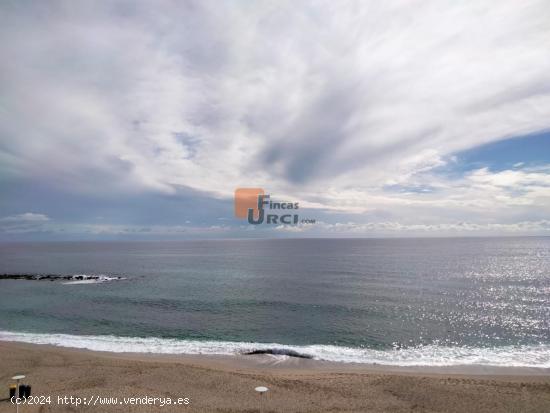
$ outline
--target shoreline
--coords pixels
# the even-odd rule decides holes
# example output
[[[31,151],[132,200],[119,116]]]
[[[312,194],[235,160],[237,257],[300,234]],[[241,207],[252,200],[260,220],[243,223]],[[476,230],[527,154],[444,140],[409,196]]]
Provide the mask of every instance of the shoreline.
[[[273,372],[290,370],[297,374],[301,372],[308,374],[309,372],[324,373],[388,373],[416,375],[433,375],[481,377],[488,376],[499,377],[550,377],[550,368],[506,366],[476,365],[430,366],[425,365],[409,366],[389,365],[373,363],[365,363],[330,361],[274,355],[251,355],[237,354],[233,355],[213,354],[174,354],[102,351],[74,347],[0,340],[0,349],[6,344],[29,350],[40,348],[65,351],[83,355],[94,355],[110,359],[120,359],[141,362],[181,363],[224,370],[265,371]]]
[[[239,364],[250,364],[250,360],[269,361],[277,361],[276,364],[293,365],[287,361],[301,362],[304,366],[317,367],[321,365],[330,367],[345,366],[352,368],[368,368],[415,372],[434,372],[476,374],[509,374],[544,375],[550,373],[550,345],[542,344],[494,347],[479,347],[430,345],[398,349],[381,349],[358,348],[319,344],[301,345],[255,342],[184,340],[156,337],[133,337],[106,335],[80,335],[49,333],[38,333],[7,331],[0,330],[0,341],[52,346],[118,354],[131,353],[136,355],[172,357],[206,357],[216,360],[226,357],[231,360],[240,359]]]
[[[0,341],[0,386],[6,389],[14,374],[25,374],[33,389],[33,395],[71,395],[88,398],[93,395],[127,397],[151,396],[190,397],[190,406],[179,407],[177,411],[259,411],[257,394],[253,391],[254,387],[265,385],[271,390],[263,400],[265,411],[345,411],[404,412],[412,410],[437,412],[450,411],[526,411],[541,412],[550,411],[550,371],[539,372],[511,370],[466,372],[458,370],[451,371],[399,370],[382,366],[370,366],[297,359],[276,360],[271,356],[209,356],[103,352],[46,345]],[[169,411],[158,406],[110,406],[99,411]],[[43,412],[74,411],[74,407],[54,405],[43,407]],[[9,402],[0,402],[0,412],[11,411],[13,407]],[[25,406],[25,412],[38,412],[39,406]]]

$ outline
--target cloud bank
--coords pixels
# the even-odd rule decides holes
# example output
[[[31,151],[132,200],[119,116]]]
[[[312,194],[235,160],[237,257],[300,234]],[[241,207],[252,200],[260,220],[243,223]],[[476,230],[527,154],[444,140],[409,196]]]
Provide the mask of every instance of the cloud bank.
[[[402,225],[433,225],[462,222],[480,225],[538,222],[548,217],[550,161],[535,166],[524,164],[498,171],[483,166],[454,177],[441,172],[457,163],[456,153],[489,143],[550,129],[550,62],[547,43],[550,36],[550,9],[545,1],[445,2],[436,1],[248,2],[75,2],[3,3],[0,7],[0,81],[3,89],[0,104],[0,173],[3,183],[28,182],[51,191],[100,200],[115,197],[178,197],[182,189],[199,192],[213,200],[229,200],[235,187],[263,187],[282,197],[291,197],[320,212],[325,222],[398,222]],[[16,212],[3,203],[1,216],[7,217],[39,210],[25,204]],[[81,219],[89,221],[96,210]]]

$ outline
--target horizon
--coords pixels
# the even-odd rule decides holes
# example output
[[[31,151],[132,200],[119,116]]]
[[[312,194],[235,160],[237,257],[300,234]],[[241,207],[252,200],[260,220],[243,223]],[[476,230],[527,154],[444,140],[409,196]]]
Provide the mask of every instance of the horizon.
[[[183,238],[171,239],[161,238],[157,239],[137,238],[95,239],[48,239],[42,240],[38,239],[28,240],[0,240],[0,244],[18,244],[77,243],[152,243],[202,242],[207,241],[216,242],[239,241],[286,241],[329,240],[424,240],[430,240],[439,239],[443,240],[492,239],[498,239],[549,238],[550,235],[524,235],[506,234],[504,235],[452,235],[406,236],[341,236],[337,237],[331,236],[303,237],[296,236],[290,237],[274,237],[270,238],[266,237],[212,238]]]

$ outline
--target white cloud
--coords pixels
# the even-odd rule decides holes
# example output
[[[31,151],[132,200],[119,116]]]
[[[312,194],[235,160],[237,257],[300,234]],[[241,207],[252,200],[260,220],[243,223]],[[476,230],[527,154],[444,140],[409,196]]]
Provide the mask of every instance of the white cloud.
[[[21,214],[0,218],[0,222],[42,222],[49,221],[49,218],[43,214],[27,212]]]
[[[26,212],[28,213],[24,213],[0,218],[0,234],[3,233],[13,234],[42,232],[47,226],[50,220],[46,215],[38,213]]]
[[[298,232],[313,231],[318,233],[331,235],[338,234],[342,235],[351,234],[357,236],[371,236],[392,234],[405,235],[453,235],[460,234],[464,235],[476,233],[480,235],[491,234],[504,235],[533,234],[546,235],[550,234],[550,220],[541,220],[539,221],[527,221],[509,224],[503,223],[493,223],[481,224],[469,222],[442,223],[436,224],[412,224],[408,225],[393,221],[385,222],[371,222],[363,224],[358,224],[353,222],[341,223],[328,223],[320,222],[315,225],[303,225],[293,230]]]
[[[176,184],[228,195],[235,185],[256,180],[290,191],[295,183],[307,182],[312,187],[317,179],[340,188],[392,178],[396,167],[407,165],[414,170],[438,156],[511,135],[528,133],[548,127],[550,68],[545,41],[550,33],[548,9],[543,1],[464,2],[456,3],[394,1],[389,3],[342,2],[322,4],[303,2],[245,4],[210,2],[145,4],[97,3],[77,6],[61,2],[48,5],[4,5],[2,12],[3,87],[2,138],[12,157],[6,166],[12,173],[38,175],[37,165],[48,179],[86,191],[97,191],[96,177],[119,190],[140,187],[170,192]],[[194,156],[178,136],[189,137],[195,141]]]
[[[220,197],[230,197],[236,186],[263,186],[271,192],[338,213],[388,214],[406,221],[476,218],[514,220],[547,213],[549,172],[517,169],[495,173],[483,168],[463,178],[451,180],[431,172],[452,161],[451,153],[481,144],[550,128],[550,63],[547,44],[550,33],[550,10],[544,0],[449,2],[389,1],[385,2],[175,2],[7,3],[0,5],[0,34],[2,99],[0,105],[0,172],[10,179],[22,178],[93,196],[150,191],[171,195],[182,185]],[[387,193],[383,185],[417,187],[417,192]]]

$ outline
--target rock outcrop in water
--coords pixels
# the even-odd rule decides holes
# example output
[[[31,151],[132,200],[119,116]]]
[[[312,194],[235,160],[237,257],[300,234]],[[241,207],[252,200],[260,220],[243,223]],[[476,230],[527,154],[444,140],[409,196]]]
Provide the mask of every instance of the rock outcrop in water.
[[[99,281],[107,279],[112,280],[121,280],[125,278],[117,276],[108,277],[104,275],[95,275],[79,274],[73,275],[51,274],[0,274],[0,280],[4,279],[21,280],[46,281],[74,281],[95,280]]]
[[[254,350],[244,353],[244,355],[281,355],[298,358],[310,359],[314,358],[311,355],[300,353],[296,351],[288,349],[278,349],[260,349]]]

